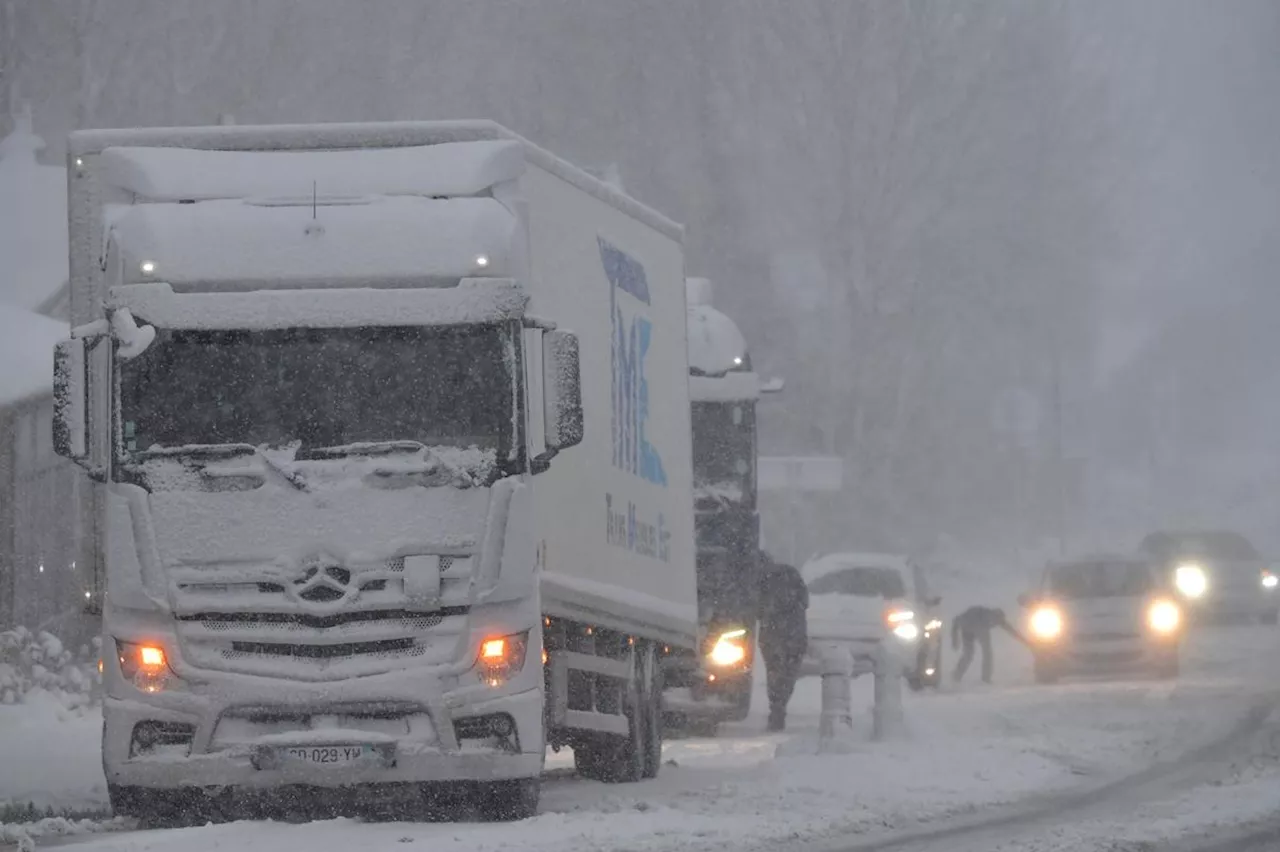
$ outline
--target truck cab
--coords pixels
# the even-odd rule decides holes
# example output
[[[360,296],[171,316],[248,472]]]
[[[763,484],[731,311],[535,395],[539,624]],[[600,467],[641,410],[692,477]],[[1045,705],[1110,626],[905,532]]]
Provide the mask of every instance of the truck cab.
[[[688,334],[699,615],[703,643],[700,658],[673,659],[667,668],[668,708],[676,716],[710,725],[721,720],[740,721],[749,713],[755,657],[755,638],[758,607],[759,519],[757,504],[757,403],[762,394],[781,390],[781,381],[762,383],[753,368],[745,338],[732,319],[714,307],[712,283],[706,278],[688,278],[686,285],[688,305]]]
[[[680,228],[495,124],[429,123],[80,131],[69,143],[73,334],[55,352],[55,445],[94,479],[99,541],[94,575],[104,628],[104,768],[116,814],[144,817],[225,813],[228,796],[267,797],[298,786],[342,801],[347,789],[371,787],[404,795],[411,815],[445,788],[473,794],[484,813],[509,819],[534,813],[547,745],[572,744],[583,772],[609,781],[653,777],[661,761],[659,655],[694,646],[693,544],[683,337],[683,254]],[[609,505],[631,518],[633,535],[601,510]]]

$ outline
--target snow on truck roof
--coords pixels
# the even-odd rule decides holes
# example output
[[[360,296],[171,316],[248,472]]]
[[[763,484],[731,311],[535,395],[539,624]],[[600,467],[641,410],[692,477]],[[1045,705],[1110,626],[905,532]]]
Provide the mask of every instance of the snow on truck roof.
[[[691,305],[687,308],[688,354],[690,367],[710,376],[717,376],[739,368],[746,355],[746,342],[736,324],[727,316],[709,305]]]
[[[293,125],[229,126],[90,130],[74,131],[68,138],[69,161],[106,152],[110,148],[184,148],[204,151],[264,153],[279,152],[345,153],[344,149],[358,149],[362,155],[373,149],[398,149],[503,140],[519,143],[526,161],[534,164],[678,241],[683,241],[683,227],[601,180],[559,158],[493,121],[435,121]],[[468,154],[447,153],[437,158],[431,169],[459,168],[467,179],[440,173],[396,176],[402,187],[406,184],[437,182],[441,186],[466,186],[501,172],[501,168],[509,166],[501,149],[466,146]],[[129,169],[142,163],[134,156],[132,165],[121,162],[115,164],[117,178],[144,184],[139,175],[129,175]],[[381,183],[387,176],[371,164],[364,178]],[[157,174],[175,164],[176,159],[146,164]],[[335,188],[344,179],[327,174],[310,178],[333,180]],[[459,162],[475,156],[476,162]],[[309,180],[303,192],[312,189]]]
[[[111,147],[102,151],[99,168],[103,181],[151,201],[169,201],[282,197],[311,198],[313,191],[320,196],[409,195],[446,197],[478,195],[498,183],[518,178],[524,171],[525,161],[520,145],[508,139],[367,150],[273,151],[232,151],[153,147]]]
[[[117,205],[111,212],[111,232],[124,253],[129,276],[137,281],[135,270],[145,262],[148,277],[174,285],[223,281],[272,282],[274,286],[302,285],[322,286],[330,282],[345,282],[352,287],[371,280],[371,269],[383,280],[417,281],[435,276],[455,278],[478,272],[477,258],[484,257],[483,271],[497,278],[511,273],[506,255],[516,236],[518,221],[502,204],[490,198],[433,199],[385,196],[318,205],[313,219],[312,203],[260,203],[218,199],[195,204],[153,204]]]

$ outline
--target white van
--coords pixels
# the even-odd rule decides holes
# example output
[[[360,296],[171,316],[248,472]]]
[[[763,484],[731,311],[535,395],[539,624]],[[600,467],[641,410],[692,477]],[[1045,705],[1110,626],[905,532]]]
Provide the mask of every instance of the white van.
[[[1095,556],[1048,565],[1036,595],[1020,597],[1020,603],[1028,610],[1027,633],[1033,648],[1037,683],[1051,683],[1063,676],[1124,671],[1149,671],[1162,678],[1176,677],[1179,666],[1179,648],[1184,632],[1184,615],[1173,591],[1167,588],[1157,567],[1141,556]]]

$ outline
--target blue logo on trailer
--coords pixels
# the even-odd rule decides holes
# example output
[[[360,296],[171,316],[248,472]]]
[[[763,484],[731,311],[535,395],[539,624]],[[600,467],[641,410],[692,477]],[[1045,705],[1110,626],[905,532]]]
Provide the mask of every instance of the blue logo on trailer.
[[[645,365],[652,337],[652,325],[648,318],[635,311],[636,303],[651,305],[648,283],[643,264],[602,238],[597,238],[603,266],[610,283],[610,305],[612,332],[613,409],[612,414],[613,462],[615,466],[661,486],[668,484],[660,453],[647,439],[646,428],[649,412],[649,396]],[[624,305],[632,305],[632,312],[624,311]]]

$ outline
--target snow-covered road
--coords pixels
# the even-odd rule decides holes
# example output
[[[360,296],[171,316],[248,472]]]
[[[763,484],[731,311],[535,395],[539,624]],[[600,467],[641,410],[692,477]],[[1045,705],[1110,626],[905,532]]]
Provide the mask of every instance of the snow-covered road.
[[[317,852],[355,847],[370,850],[420,844],[445,852],[492,850],[640,850],[841,848],[926,825],[943,828],[956,819],[974,821],[1102,785],[1156,764],[1174,763],[1198,745],[1223,738],[1280,682],[1280,631],[1246,628],[1200,632],[1189,645],[1183,675],[1178,681],[1081,682],[1049,687],[1033,686],[1020,648],[998,647],[1006,664],[995,687],[970,686],[906,697],[907,731],[898,741],[870,743],[870,682],[854,685],[860,741],[852,754],[831,757],[802,753],[817,734],[818,682],[803,681],[793,704],[791,732],[765,736],[759,714],[718,738],[669,742],[661,778],[636,785],[610,786],[572,778],[568,753],[552,756],[540,816],[517,824],[372,824],[343,820],[307,824],[246,823],[162,832],[131,832],[97,835],[76,844],[86,852],[201,852],[234,844],[239,852],[305,847]],[[1223,809],[1261,814],[1269,804],[1262,786],[1218,793]],[[1166,820],[1168,837],[1193,830],[1183,811],[1151,814],[1150,821]],[[1271,766],[1254,760],[1249,767],[1260,785]],[[1116,814],[1095,814],[1099,833]],[[93,791],[95,781],[85,778],[77,788]],[[1165,793],[1192,795],[1193,789],[1169,788]],[[1195,799],[1205,813],[1209,797]],[[14,774],[0,769],[0,784]]]

